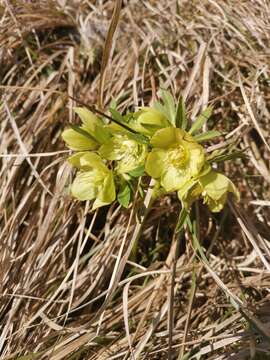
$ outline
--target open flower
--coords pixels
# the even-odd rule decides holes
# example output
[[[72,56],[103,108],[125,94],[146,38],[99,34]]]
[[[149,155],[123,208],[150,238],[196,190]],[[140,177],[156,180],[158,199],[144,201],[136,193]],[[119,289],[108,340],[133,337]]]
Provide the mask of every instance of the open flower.
[[[85,108],[75,108],[75,112],[79,115],[82,121],[82,126],[73,126],[73,128],[67,129],[63,131],[62,136],[63,139],[66,143],[69,148],[76,151],[80,151],[93,150],[99,147],[99,145],[108,140],[109,140],[110,136],[109,132],[104,126],[103,122],[98,118],[91,112]]]
[[[165,116],[164,114],[154,108],[146,107],[145,107],[134,113],[134,117],[133,121],[130,122],[129,125],[131,127],[136,131],[144,135],[151,136],[159,129],[167,127],[171,125],[169,121]]]
[[[214,171],[212,170],[200,176],[195,180],[191,180],[182,188],[178,191],[178,196],[187,210],[189,209],[192,203],[200,197],[203,198],[204,203],[208,205],[209,209],[213,212],[218,212],[222,210],[227,199],[228,193],[232,193],[237,201],[239,198],[239,193],[234,185],[231,180],[224,175]]]
[[[200,173],[205,161],[204,149],[188,134],[184,131],[180,129],[172,127],[168,127],[159,130],[155,133],[150,142],[153,148],[151,152],[148,154],[146,162],[146,172],[152,177],[159,180],[164,189],[169,192],[178,190],[188,182],[191,178],[195,177]]]
[[[139,167],[144,165],[145,160],[147,151],[147,147],[143,144],[139,143],[132,139],[126,134],[122,133],[115,133],[113,137],[107,142],[100,147],[99,152],[100,156],[108,160],[113,160],[118,162],[115,168],[118,173],[127,173]]]
[[[92,152],[79,152],[68,159],[70,164],[79,169],[75,179],[71,187],[71,192],[73,196],[80,200],[91,200],[95,199],[93,206],[93,209],[109,204],[115,200],[115,188],[112,171],[108,169],[100,157],[100,156]]]

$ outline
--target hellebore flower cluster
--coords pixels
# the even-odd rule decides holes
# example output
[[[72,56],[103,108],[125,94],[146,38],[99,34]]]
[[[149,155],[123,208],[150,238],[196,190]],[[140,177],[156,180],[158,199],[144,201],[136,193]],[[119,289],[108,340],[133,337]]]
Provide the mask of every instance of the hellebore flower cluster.
[[[226,202],[228,193],[232,193],[235,199],[239,200],[239,193],[231,180],[224,175],[213,170],[209,159],[201,142],[221,134],[215,131],[197,134],[211,114],[211,109],[207,108],[192,125],[190,129],[186,131],[186,117],[183,103],[180,99],[177,108],[170,94],[163,92],[163,103],[157,103],[152,107],[145,107],[136,112],[123,116],[114,109],[111,112],[113,122],[109,123],[95,115],[85,108],[74,108],[82,122],[81,126],[72,126],[61,134],[69,149],[76,151],[68,160],[71,165],[78,169],[75,179],[71,187],[71,192],[74,197],[80,200],[94,200],[93,209],[112,203],[116,200],[122,205],[127,207],[132,199],[136,185],[142,187],[142,182],[138,180],[141,176],[154,178],[159,188],[159,193],[169,193],[176,192],[183,206],[188,212],[193,202],[201,198],[212,212],[219,212]]]

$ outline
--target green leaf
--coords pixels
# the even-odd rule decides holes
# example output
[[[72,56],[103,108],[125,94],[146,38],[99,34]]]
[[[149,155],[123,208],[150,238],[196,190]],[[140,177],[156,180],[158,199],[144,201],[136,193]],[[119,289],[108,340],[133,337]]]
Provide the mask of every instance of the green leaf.
[[[183,227],[187,220],[188,214],[187,210],[183,207],[180,212],[179,217],[177,223],[175,232],[178,233],[182,230]]]
[[[145,169],[144,170],[144,165],[140,165],[142,166],[139,166],[136,168],[128,172],[129,175],[133,177],[138,177],[143,176]]]
[[[95,114],[84,107],[75,107],[73,108],[75,112],[80,118],[82,122],[89,130],[93,131],[96,125],[101,126],[103,126],[104,125],[101,119],[98,118]]]
[[[96,139],[86,131],[81,128],[82,127],[72,124],[70,124],[70,126],[73,130],[82,135],[96,142],[98,140]]]
[[[138,184],[138,190],[141,197],[143,199],[145,195],[144,192],[143,187],[140,185],[142,184]]]
[[[126,119],[125,118],[122,114],[115,109],[111,107],[110,106],[109,110],[111,114],[113,119],[116,120],[121,123],[126,123]]]
[[[187,123],[186,113],[185,104],[182,96],[181,96],[178,101],[177,109],[175,119],[175,126],[184,130],[186,129]]]
[[[206,122],[207,122],[210,117],[212,113],[213,109],[212,107],[207,107],[198,117],[193,124],[189,131],[190,134],[192,134],[196,132],[201,129]]]
[[[149,145],[149,139],[145,136],[141,134],[135,134],[131,132],[129,132],[128,135],[129,138],[136,141],[137,142],[141,144],[148,145]]]
[[[213,130],[209,130],[211,131],[208,131],[204,133],[199,134],[194,136],[194,138],[197,142],[201,142],[208,141],[214,138],[222,135],[219,131]]]
[[[109,109],[112,109],[110,108],[115,109],[117,108],[117,100],[114,98],[113,98],[110,103],[109,105]]]
[[[165,107],[167,113],[167,117],[174,126],[175,124],[175,113],[176,115],[175,103],[174,99],[172,95],[168,90],[162,89],[160,90],[161,94],[161,97]]]
[[[219,162],[223,162],[229,160],[234,160],[238,158],[245,158],[246,155],[245,152],[248,149],[243,149],[243,150],[231,152],[231,153],[224,154],[215,156],[209,159],[208,158],[209,163],[213,163],[214,162],[218,163]]]
[[[128,207],[131,199],[131,190],[128,184],[129,183],[124,183],[124,187],[123,185],[120,189],[120,191],[117,196],[117,201],[118,199],[119,204],[126,208]]]
[[[153,105],[153,108],[161,113],[167,118],[168,118],[168,114],[164,105],[162,105],[159,101],[155,101]]]
[[[99,144],[102,144],[108,140],[109,140],[110,136],[110,135],[108,131],[104,126],[104,125],[103,121],[90,111],[88,109],[80,107],[75,107],[74,110],[76,114],[78,114],[83,124],[82,128],[86,130],[90,135],[94,137]]]
[[[204,250],[200,244],[199,240],[196,233],[196,221],[198,220],[191,221],[190,216],[188,216],[187,219],[187,224],[191,233],[193,239],[193,243],[194,247],[198,252],[201,258],[208,264],[209,264],[208,260],[205,254]]]

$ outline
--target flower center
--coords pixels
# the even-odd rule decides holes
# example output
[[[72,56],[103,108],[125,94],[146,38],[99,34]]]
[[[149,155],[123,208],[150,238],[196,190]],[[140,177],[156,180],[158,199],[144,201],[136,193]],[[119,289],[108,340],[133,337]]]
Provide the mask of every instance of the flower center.
[[[178,144],[177,145],[170,149],[168,153],[168,157],[169,161],[174,167],[178,168],[185,167],[186,164],[188,159],[188,153],[187,151],[182,145]]]
[[[137,148],[137,144],[132,141],[123,139],[117,139],[117,141],[115,144],[115,148],[117,153],[119,154],[120,158],[122,158],[134,155],[135,153],[136,155]]]

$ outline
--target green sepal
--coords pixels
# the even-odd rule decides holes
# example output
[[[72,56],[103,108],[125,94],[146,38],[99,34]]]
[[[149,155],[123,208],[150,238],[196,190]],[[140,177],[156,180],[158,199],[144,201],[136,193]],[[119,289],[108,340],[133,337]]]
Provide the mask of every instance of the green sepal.
[[[131,189],[128,183],[127,182],[123,182],[120,187],[120,190],[117,195],[117,199],[120,205],[126,208],[128,208],[129,205],[131,200]]]

